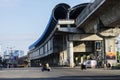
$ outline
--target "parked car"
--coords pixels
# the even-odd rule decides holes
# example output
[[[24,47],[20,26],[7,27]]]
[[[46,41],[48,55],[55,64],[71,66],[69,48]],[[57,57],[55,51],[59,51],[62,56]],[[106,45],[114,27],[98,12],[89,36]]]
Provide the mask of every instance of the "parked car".
[[[87,60],[82,63],[87,66],[85,67],[87,68],[95,68],[97,65],[97,61],[95,60]]]

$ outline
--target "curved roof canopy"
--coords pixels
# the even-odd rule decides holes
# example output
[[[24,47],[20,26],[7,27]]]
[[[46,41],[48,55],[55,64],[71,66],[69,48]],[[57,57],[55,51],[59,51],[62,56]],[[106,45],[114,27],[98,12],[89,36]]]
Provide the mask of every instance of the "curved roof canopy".
[[[82,3],[84,4],[80,4],[75,6],[70,9],[71,10],[70,13],[70,19],[76,19],[78,16],[82,11],[89,3]]]
[[[38,46],[43,43],[54,29],[56,26],[58,19],[66,19],[67,18],[67,14],[70,9],[70,17],[69,15],[70,19],[76,19],[76,18],[85,7],[86,7],[87,3],[81,4],[76,6],[72,8],[71,9],[69,5],[64,3],[59,3],[61,4],[56,5],[52,12],[51,17],[50,15],[50,19],[47,25],[45,30],[39,39],[31,45],[30,44],[29,49],[33,49],[33,48]]]

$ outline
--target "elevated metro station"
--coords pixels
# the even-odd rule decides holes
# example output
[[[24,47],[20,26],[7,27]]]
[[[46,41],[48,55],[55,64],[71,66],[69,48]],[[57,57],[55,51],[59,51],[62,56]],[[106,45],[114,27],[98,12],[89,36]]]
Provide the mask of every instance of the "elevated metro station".
[[[119,7],[120,5],[120,1],[118,0],[96,0],[92,3],[86,3],[77,5],[71,8],[68,4],[62,3],[59,4],[55,6],[53,10],[49,21],[47,26],[45,30],[39,39],[31,45],[29,46],[29,50],[28,55],[30,62],[30,66],[34,66],[32,67],[39,66],[42,64],[49,63],[51,67],[52,66],[65,66],[74,67],[75,65],[79,65],[79,63],[83,63],[83,61],[88,60],[94,59],[95,60],[99,63],[100,61],[101,65],[101,66],[109,62],[112,66],[117,64],[117,58],[116,47],[117,43],[116,42],[116,38],[119,34],[120,30],[119,27],[120,27],[119,23],[120,19],[119,13],[120,13]]]

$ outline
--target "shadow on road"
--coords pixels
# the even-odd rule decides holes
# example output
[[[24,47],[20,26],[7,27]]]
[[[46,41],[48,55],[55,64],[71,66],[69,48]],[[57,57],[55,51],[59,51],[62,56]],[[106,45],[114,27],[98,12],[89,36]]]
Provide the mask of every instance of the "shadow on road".
[[[120,80],[120,76],[118,75],[114,75],[112,76],[64,76],[56,77],[42,78],[0,78],[0,80]]]

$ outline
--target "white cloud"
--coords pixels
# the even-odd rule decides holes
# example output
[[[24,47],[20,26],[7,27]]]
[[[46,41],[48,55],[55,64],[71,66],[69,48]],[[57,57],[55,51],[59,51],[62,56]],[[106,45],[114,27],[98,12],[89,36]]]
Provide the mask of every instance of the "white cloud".
[[[18,5],[20,1],[21,0],[0,0],[0,7],[13,7]]]

